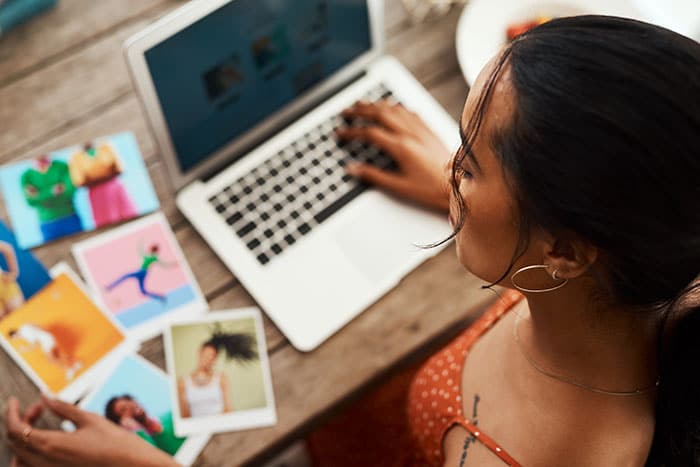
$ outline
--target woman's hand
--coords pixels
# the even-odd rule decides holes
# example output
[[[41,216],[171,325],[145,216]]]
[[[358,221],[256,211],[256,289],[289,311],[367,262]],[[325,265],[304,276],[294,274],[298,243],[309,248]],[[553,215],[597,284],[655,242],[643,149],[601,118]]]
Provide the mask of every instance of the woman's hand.
[[[449,206],[449,186],[445,173],[445,168],[451,157],[450,151],[442,142],[427,126],[419,116],[400,105],[393,105],[386,101],[381,101],[376,103],[359,102],[344,112],[344,116],[353,118],[357,117],[372,121],[371,125],[364,127],[348,127],[337,130],[337,136],[342,139],[359,139],[376,145],[392,156],[399,166],[398,172],[389,172],[367,164],[352,164],[347,167],[348,173],[405,198],[413,200],[430,208],[447,211]]]
[[[169,467],[178,465],[170,456],[152,446],[133,434],[98,415],[84,411],[70,404],[45,398],[39,403],[33,405],[22,415],[17,398],[11,398],[8,403],[6,418],[7,429],[10,448],[16,456],[13,462],[13,467],[47,467],[94,466],[114,467],[118,466]],[[55,430],[34,429],[32,425],[40,416],[44,407],[75,424],[77,430],[71,433]]]

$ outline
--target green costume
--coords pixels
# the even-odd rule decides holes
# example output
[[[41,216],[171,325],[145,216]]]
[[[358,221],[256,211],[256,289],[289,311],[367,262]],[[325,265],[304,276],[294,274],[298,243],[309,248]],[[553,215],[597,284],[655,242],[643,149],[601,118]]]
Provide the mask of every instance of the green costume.
[[[163,429],[161,433],[155,434],[150,434],[144,430],[137,431],[136,434],[149,443],[172,456],[177,452],[184,442],[185,438],[176,437],[174,433],[174,427],[172,417],[172,413],[168,412],[160,418],[160,421]]]
[[[82,223],[75,210],[73,199],[76,189],[71,180],[68,164],[59,160],[43,161],[47,166],[45,171],[29,168],[22,174],[20,182],[25,199],[29,205],[36,209],[40,223],[40,228],[45,242],[50,240],[83,230]]]
[[[30,168],[23,173],[21,179],[21,186],[26,200],[29,205],[37,209],[38,215],[41,222],[54,221],[58,219],[70,216],[75,214],[73,199],[75,188],[71,180],[68,165],[64,161],[54,160],[50,164],[45,172]]]
[[[145,271],[146,270],[154,263],[158,262],[158,255],[150,254],[152,255],[144,255],[142,264],[141,269]]]

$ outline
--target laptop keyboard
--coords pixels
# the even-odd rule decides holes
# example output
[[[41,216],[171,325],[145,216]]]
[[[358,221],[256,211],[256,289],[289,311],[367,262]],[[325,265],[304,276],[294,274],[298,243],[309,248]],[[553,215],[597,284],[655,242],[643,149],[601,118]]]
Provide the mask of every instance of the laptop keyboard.
[[[209,198],[209,202],[253,254],[262,266],[267,264],[367,189],[368,185],[345,173],[344,166],[353,161],[369,163],[386,170],[396,170],[395,162],[390,156],[376,146],[357,141],[341,142],[335,137],[334,130],[343,125],[363,125],[360,120],[351,122],[337,115],[308,131],[304,136],[278,152],[247,173]],[[391,93],[384,85],[379,85],[368,92],[362,99],[368,101],[387,99],[396,102]]]

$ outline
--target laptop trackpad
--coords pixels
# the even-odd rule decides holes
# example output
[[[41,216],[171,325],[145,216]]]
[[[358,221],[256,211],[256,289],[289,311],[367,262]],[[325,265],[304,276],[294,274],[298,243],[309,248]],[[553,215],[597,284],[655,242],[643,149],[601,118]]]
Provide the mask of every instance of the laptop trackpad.
[[[410,216],[406,216],[402,209],[390,209],[395,207],[390,205],[375,209],[360,209],[346,215],[333,229],[333,238],[353,266],[367,279],[374,284],[398,281],[403,274],[403,270],[410,259],[410,255],[414,254],[420,249],[416,244],[416,232],[410,228],[413,220]]]

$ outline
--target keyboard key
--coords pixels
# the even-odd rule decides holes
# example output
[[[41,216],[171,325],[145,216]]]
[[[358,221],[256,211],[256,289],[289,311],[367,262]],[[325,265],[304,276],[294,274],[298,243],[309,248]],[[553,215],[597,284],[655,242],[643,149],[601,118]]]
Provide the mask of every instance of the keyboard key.
[[[261,254],[257,256],[258,261],[263,265],[264,265],[269,262],[269,260],[268,256],[264,254]]]
[[[284,240],[288,243],[286,244],[291,245],[295,243],[296,239],[292,235],[288,234],[286,236],[285,234]]]
[[[253,250],[258,247],[261,243],[257,238],[256,238],[247,243],[247,245],[248,249]]]
[[[220,204],[216,204],[216,206],[215,208],[218,213],[221,214],[226,210],[226,207],[224,205]]]
[[[319,223],[321,223],[327,219],[333,214],[343,207],[367,189],[368,185],[361,183],[335,201],[330,205],[314,216],[314,220]]]
[[[271,247],[271,249],[275,254],[279,254],[282,252],[282,248],[277,244],[273,244]]]
[[[237,231],[237,235],[240,237],[244,237],[255,229],[256,225],[254,222],[249,222],[239,230]]]
[[[252,193],[253,190],[250,186],[246,186],[243,188],[243,192],[246,194],[248,194]]]
[[[311,228],[307,223],[302,223],[298,228],[298,230],[303,236],[311,230]]]
[[[242,215],[240,212],[236,212],[225,219],[228,225],[232,225],[239,221],[242,217]]]
[[[266,238],[272,238],[274,236],[274,232],[270,229],[265,229],[265,231],[263,232]]]

